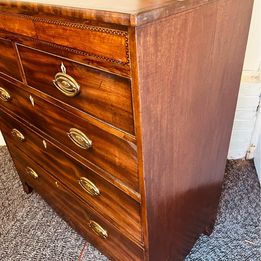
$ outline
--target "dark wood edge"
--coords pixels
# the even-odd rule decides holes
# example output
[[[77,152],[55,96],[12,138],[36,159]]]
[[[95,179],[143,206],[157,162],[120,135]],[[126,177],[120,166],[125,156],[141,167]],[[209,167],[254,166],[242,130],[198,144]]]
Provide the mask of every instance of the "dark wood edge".
[[[17,46],[14,42],[12,42],[13,48],[14,48],[17,59],[17,61],[19,69],[21,76],[21,78],[24,84],[27,84],[27,82],[24,70],[22,64],[19,52]]]
[[[137,147],[138,165],[139,185],[141,197],[141,213],[142,235],[144,243],[144,257],[147,261],[149,257],[148,255],[149,251],[148,238],[147,210],[145,187],[144,171],[143,164],[142,141],[141,137],[142,137],[141,119],[140,114],[140,99],[139,94],[138,71],[138,65],[137,61],[138,57],[135,55],[137,54],[136,49],[136,32],[135,28],[129,28],[130,39],[131,61],[131,71],[132,81],[133,103],[133,108],[135,127],[135,131],[137,135]]]

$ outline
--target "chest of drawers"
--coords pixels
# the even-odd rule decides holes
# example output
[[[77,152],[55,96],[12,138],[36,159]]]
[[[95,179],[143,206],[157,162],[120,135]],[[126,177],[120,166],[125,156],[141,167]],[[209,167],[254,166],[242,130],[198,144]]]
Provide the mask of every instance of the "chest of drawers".
[[[183,260],[201,233],[211,233],[216,216],[240,79],[253,1],[221,0],[155,1],[151,0],[129,1],[76,1],[57,0],[54,5],[51,1],[0,1],[0,105],[1,129],[23,185],[25,192],[30,193],[34,189],[72,226],[90,242],[112,260],[128,261],[132,260],[169,261]]]

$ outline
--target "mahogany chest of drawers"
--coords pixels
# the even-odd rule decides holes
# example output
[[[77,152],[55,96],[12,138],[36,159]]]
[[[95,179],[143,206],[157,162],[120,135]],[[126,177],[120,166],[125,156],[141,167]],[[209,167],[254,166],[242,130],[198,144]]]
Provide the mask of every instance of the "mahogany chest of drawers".
[[[0,107],[1,129],[25,190],[28,194],[34,189],[72,226],[90,242],[112,260],[129,261],[133,260],[172,261],[183,260],[201,233],[211,233],[216,216],[240,79],[252,8],[253,0],[174,0],[74,1],[58,0],[48,1],[0,1]]]

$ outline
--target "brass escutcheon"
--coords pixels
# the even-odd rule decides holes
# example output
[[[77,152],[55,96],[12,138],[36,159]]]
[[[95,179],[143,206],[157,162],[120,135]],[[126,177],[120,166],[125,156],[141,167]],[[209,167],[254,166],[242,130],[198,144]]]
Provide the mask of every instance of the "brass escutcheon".
[[[80,185],[83,189],[84,190],[89,194],[94,197],[100,195],[100,191],[99,190],[95,185],[95,184],[88,179],[84,177],[82,177],[79,179],[79,183]]]
[[[75,144],[79,147],[86,150],[92,147],[92,142],[84,133],[79,130],[75,128],[71,128],[69,131],[68,135],[71,140]]]
[[[10,93],[9,95],[8,91],[1,87],[0,88],[0,99],[3,101],[8,102],[11,98]]]
[[[12,129],[11,133],[13,137],[14,137],[21,142],[25,141],[25,137],[24,136],[21,132],[16,129]]]
[[[26,170],[27,174],[28,174],[34,178],[35,179],[37,179],[39,177],[37,173],[30,167],[26,167]]]
[[[106,230],[101,227],[98,223],[92,220],[91,220],[89,224],[89,225],[94,232],[103,239],[107,239],[108,238],[108,234]]]

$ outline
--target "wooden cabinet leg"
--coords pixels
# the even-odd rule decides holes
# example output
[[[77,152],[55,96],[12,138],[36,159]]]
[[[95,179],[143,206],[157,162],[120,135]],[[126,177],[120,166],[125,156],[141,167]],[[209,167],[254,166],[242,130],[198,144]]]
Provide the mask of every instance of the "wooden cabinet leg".
[[[214,229],[215,225],[215,221],[214,219],[211,223],[206,226],[204,231],[203,232],[205,235],[210,236],[212,233]]]
[[[32,193],[33,189],[33,188],[28,185],[25,181],[22,181],[22,183],[23,189],[26,194],[28,194]]]

